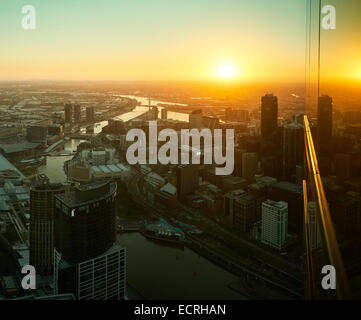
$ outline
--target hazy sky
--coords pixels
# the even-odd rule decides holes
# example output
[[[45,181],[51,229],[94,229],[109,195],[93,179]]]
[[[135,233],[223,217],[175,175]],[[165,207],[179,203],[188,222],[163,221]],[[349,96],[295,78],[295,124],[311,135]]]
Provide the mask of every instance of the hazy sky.
[[[125,80],[212,80],[219,66],[226,62],[234,66],[238,80],[265,81],[303,81],[305,60],[305,33],[306,9],[305,0],[118,0],[0,0],[0,79]],[[36,7],[37,26],[36,30],[23,30],[21,26],[21,7],[30,3]]]
[[[321,81],[326,79],[338,81],[343,80],[355,80],[361,83],[361,0],[323,0],[323,4],[330,4],[335,6],[337,21],[336,30],[328,31],[321,30]]]

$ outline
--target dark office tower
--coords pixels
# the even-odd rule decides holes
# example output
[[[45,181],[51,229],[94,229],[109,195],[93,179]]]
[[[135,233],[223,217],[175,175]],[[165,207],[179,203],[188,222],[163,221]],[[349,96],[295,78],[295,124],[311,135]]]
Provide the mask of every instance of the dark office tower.
[[[296,174],[296,166],[303,163],[304,159],[304,137],[303,126],[296,122],[284,125],[283,132],[283,179],[294,182]]]
[[[161,119],[166,120],[167,118],[167,109],[163,108],[161,110]]]
[[[94,107],[87,107],[86,110],[86,121],[89,122],[94,120]]]
[[[54,205],[54,196],[64,192],[64,188],[62,184],[50,184],[48,178],[44,175],[40,175],[37,177],[37,181],[30,189],[30,264],[34,266],[38,274],[43,275],[50,275],[53,273],[54,245],[54,213],[53,209]]]
[[[251,182],[257,172],[258,168],[258,161],[259,161],[257,153],[243,153],[242,156],[242,177],[246,179],[247,179],[248,182]]]
[[[261,136],[266,139],[268,139],[276,132],[277,128],[278,106],[278,101],[277,97],[272,94],[267,94],[261,98]]]
[[[80,122],[81,120],[81,106],[79,104],[75,104],[77,105],[74,105],[74,122]]]
[[[116,184],[102,181],[97,183],[83,185],[75,187],[73,191],[67,191],[63,194],[59,194],[55,196],[55,245],[57,250],[68,263],[79,263],[92,258],[107,251],[112,246],[115,241],[116,236],[115,223],[115,214],[114,201],[116,190]]]
[[[72,190],[66,189],[65,193],[55,197],[55,226],[54,275],[54,293],[73,293],[78,300],[117,300],[124,299],[125,291],[125,249],[116,244],[115,215],[115,207],[116,183],[104,181],[76,187]]]
[[[225,117],[227,121],[249,121],[249,111],[247,110],[242,109],[238,108],[228,108],[226,109],[225,110]]]
[[[321,95],[318,100],[318,150],[322,152],[329,150],[332,140],[332,123],[333,119],[332,114],[332,98],[327,95]]]
[[[197,165],[179,165],[177,169],[177,192],[180,198],[184,195],[190,194],[195,192],[196,188],[198,188],[199,184],[199,166]]]
[[[189,115],[189,127],[192,128],[198,128],[198,129],[202,127],[202,110],[198,109],[200,110],[195,110],[190,114]]]
[[[257,221],[261,219],[261,203],[264,199],[257,196],[251,193],[243,193],[235,202],[233,210],[233,216],[231,217],[232,225],[232,229],[239,233],[243,234],[248,232],[253,224]]]
[[[242,175],[242,156],[245,152],[245,150],[239,148],[235,148],[234,155],[234,170],[233,174],[236,176],[241,177]]]
[[[72,105],[70,104],[65,104],[64,111],[65,115],[64,119],[66,123],[71,123],[72,121]]]
[[[291,183],[284,181],[279,182],[279,183],[272,185],[269,195],[270,199],[276,201],[284,201],[288,203],[288,216],[289,228],[290,232],[295,233],[301,235],[303,228],[303,195],[302,186]]]
[[[336,176],[339,183],[343,183],[346,180],[350,178],[350,165],[351,161],[350,154],[336,154],[334,158],[334,172]]]
[[[361,212],[361,200],[360,193],[349,191],[349,192],[341,194],[336,195],[334,199],[332,199],[330,204],[330,208],[332,219],[336,226],[336,231],[342,234],[346,238],[354,238],[360,232],[361,226],[360,216]]]
[[[275,156],[270,156],[262,158],[262,162],[263,174],[265,176],[275,177],[273,178],[281,179],[281,170],[280,165],[281,161]]]

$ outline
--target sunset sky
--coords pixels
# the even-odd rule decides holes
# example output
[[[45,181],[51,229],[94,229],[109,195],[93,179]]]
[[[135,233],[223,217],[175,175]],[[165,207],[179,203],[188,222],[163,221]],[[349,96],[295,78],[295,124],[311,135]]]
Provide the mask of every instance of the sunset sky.
[[[75,0],[1,0],[0,5],[0,80],[55,79],[62,80],[218,80],[231,78],[235,81],[304,81],[306,0],[224,0]],[[337,30],[326,35],[328,55],[324,57],[326,66],[331,65],[336,66],[326,77],[344,78],[361,77],[361,22],[355,11],[337,9]],[[33,31],[21,29],[22,5],[31,4],[35,6],[37,17],[37,29]],[[350,53],[344,67],[340,68],[340,54]],[[355,7],[361,9],[361,0],[347,0]],[[342,1],[331,0],[327,3],[338,3]]]

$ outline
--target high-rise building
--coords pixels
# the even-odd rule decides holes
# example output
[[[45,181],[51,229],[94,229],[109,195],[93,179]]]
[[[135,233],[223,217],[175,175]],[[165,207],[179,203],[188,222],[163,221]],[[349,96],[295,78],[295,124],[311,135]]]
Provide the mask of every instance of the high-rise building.
[[[158,118],[159,111],[157,106],[153,106],[151,110],[152,110],[151,115],[151,120],[157,120]]]
[[[94,107],[87,107],[86,110],[86,120],[87,122],[94,121]]]
[[[304,217],[303,198],[303,193],[302,186],[285,181],[281,181],[273,185],[272,185],[268,196],[270,200],[277,201],[283,201],[287,202],[288,206],[288,219],[289,223],[288,227],[290,232],[295,233],[301,235],[304,229],[304,222],[303,215]]]
[[[250,182],[253,180],[254,176],[257,172],[258,166],[258,154],[256,153],[243,153],[242,156],[242,177],[246,179]]]
[[[267,157],[263,157],[262,160],[262,164],[263,172],[264,176],[268,176],[273,177],[279,179],[281,179],[281,170],[280,161],[279,157],[275,156],[269,156]]]
[[[332,98],[327,95],[323,95],[318,98],[318,150],[322,152],[328,150],[331,144],[332,140],[332,123],[333,119],[332,114]]]
[[[267,94],[261,98],[261,136],[265,139],[269,139],[277,130],[278,108],[278,101],[277,97],[272,94]]]
[[[190,114],[189,115],[189,127],[192,128],[201,128],[202,126],[202,110],[195,110]]]
[[[283,179],[289,181],[295,181],[296,170],[296,166],[303,163],[304,159],[304,135],[303,126],[296,122],[284,125],[283,144]]]
[[[82,185],[75,187],[73,191],[67,191],[63,194],[59,194],[55,196],[55,244],[57,249],[65,260],[70,263],[78,263],[94,257],[105,252],[112,246],[115,241],[116,234],[115,225],[115,216],[114,201],[116,190],[116,184],[102,181],[97,183]]]
[[[104,253],[90,259],[81,262],[77,264],[68,265],[66,261],[61,259],[57,264],[56,290],[56,294],[61,293],[73,293],[77,300],[123,300],[125,296],[126,276],[125,271],[126,249],[115,244]]]
[[[337,178],[338,182],[342,183],[346,180],[350,178],[350,167],[351,159],[349,154],[343,154],[339,153],[335,155],[334,160],[334,172]]]
[[[44,175],[40,175],[37,177],[37,181],[30,189],[30,264],[34,266],[38,275],[50,275],[53,273],[54,233],[54,195],[64,193],[64,188],[62,184],[53,184],[49,183],[49,179]]]
[[[201,122],[203,127],[208,128],[212,130],[216,128],[218,128],[219,124],[219,119],[217,117],[203,116]]]
[[[317,203],[312,201],[310,201],[307,206],[308,208],[309,225],[310,229],[310,245],[312,249],[316,249],[320,247],[321,247],[322,243],[321,222],[322,223],[319,218],[317,210]]]
[[[64,111],[64,115],[65,113],[64,119],[66,123],[71,123],[72,121],[72,105],[70,104],[65,104]]]
[[[180,197],[189,194],[194,193],[199,184],[199,167],[200,166],[191,164],[189,165],[179,165],[177,168],[177,192]]]
[[[74,107],[74,122],[81,122],[81,106],[79,104],[75,104]]]
[[[56,275],[56,289],[59,293],[72,292],[79,299],[123,299],[125,291],[125,250],[114,243],[116,239],[115,218],[115,207],[116,183],[103,181],[95,183],[77,186],[72,191],[66,190],[64,194],[60,194],[55,197],[55,257],[57,274]]]
[[[233,224],[234,213],[235,207],[235,203],[238,198],[243,194],[245,193],[245,191],[241,189],[237,190],[234,190],[224,195],[223,202],[223,208],[224,212],[223,215],[227,217],[228,217],[230,225],[232,226]]]
[[[167,118],[167,109],[163,108],[161,110],[161,118],[162,120],[166,120]]]
[[[288,232],[288,204],[283,201],[276,202],[271,200],[267,200],[262,203],[262,243],[266,244],[279,250],[282,250],[284,247],[286,239]]]
[[[351,237],[351,239],[354,235],[359,233],[361,229],[361,196],[359,192],[350,191],[349,192],[337,195],[330,202],[330,208],[332,219],[336,226],[336,230],[346,238]]]
[[[233,175],[241,177],[242,175],[242,156],[245,151],[246,150],[242,149],[236,147],[234,151],[234,170]]]
[[[225,110],[225,117],[227,121],[241,121],[241,122],[245,121],[249,121],[249,111],[244,109],[236,108],[228,108],[226,109]]]
[[[247,192],[239,196],[236,200],[234,205],[233,216],[233,220],[232,218],[233,223],[232,228],[236,231],[240,233],[245,233],[249,231],[254,223],[260,220],[261,212],[261,198],[251,193]]]

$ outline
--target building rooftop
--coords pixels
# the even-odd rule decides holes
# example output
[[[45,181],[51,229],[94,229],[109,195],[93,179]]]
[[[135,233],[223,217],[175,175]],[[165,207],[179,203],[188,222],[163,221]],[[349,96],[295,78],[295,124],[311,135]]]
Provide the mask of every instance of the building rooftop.
[[[36,143],[25,141],[24,142],[7,144],[0,144],[0,149],[1,149],[7,154],[15,153],[18,152],[25,151],[39,147],[41,145],[40,143]]]
[[[160,191],[162,191],[172,195],[175,195],[177,191],[177,188],[170,183],[165,184],[162,188],[161,186]]]
[[[116,183],[107,181],[100,181],[89,184],[86,184],[75,187],[72,191],[68,192],[67,191],[63,194],[58,194],[54,197],[64,203],[69,207],[75,207],[84,205],[104,198],[109,196],[115,192],[116,188]]]
[[[262,205],[266,205],[274,207],[281,209],[288,208],[288,203],[283,201],[276,202],[276,201],[271,200],[267,200],[263,202]]]
[[[0,153],[0,172],[3,171],[10,170],[14,171],[19,175],[21,179],[25,178],[23,174],[11,163],[2,155]]]
[[[291,183],[291,182],[286,181],[282,181],[273,185],[273,187],[299,194],[303,195],[302,186],[300,185]]]
[[[257,199],[257,195],[256,197],[254,194],[247,192],[246,192],[242,194],[236,199],[236,202],[249,201],[253,201]]]

